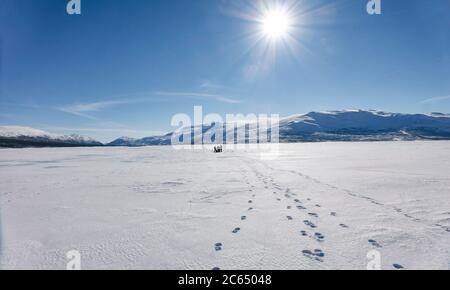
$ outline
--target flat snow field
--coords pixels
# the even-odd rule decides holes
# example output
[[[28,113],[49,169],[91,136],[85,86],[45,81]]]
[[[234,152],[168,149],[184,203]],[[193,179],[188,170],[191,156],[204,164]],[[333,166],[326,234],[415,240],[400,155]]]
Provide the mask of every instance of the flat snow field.
[[[0,193],[1,241],[0,264],[3,269],[66,269],[67,260],[66,253],[72,249],[81,252],[81,269],[266,269],[365,269],[370,261],[367,257],[368,251],[379,251],[382,269],[395,269],[394,264],[410,269],[450,269],[450,142],[387,142],[383,143],[321,143],[281,145],[279,158],[263,161],[258,152],[249,150],[234,150],[215,155],[209,150],[175,150],[169,147],[122,148],[0,149]]]

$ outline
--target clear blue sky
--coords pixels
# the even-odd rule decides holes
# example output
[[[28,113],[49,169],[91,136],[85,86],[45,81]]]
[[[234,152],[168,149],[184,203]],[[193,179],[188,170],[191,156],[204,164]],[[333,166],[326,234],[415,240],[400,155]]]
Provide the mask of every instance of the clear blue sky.
[[[366,11],[367,0],[300,0],[291,12],[296,15],[288,34],[295,40],[282,45],[280,40],[271,51],[277,55],[261,53],[269,40],[253,43],[262,25],[248,19],[256,14],[255,1],[234,0],[82,0],[82,15],[67,16],[65,6],[69,0],[0,0],[0,125],[19,125],[39,128],[58,133],[77,133],[108,141],[120,136],[142,137],[171,130],[170,121],[174,113],[193,113],[193,105],[203,105],[206,113],[277,113],[283,116],[317,110],[355,108],[417,113],[436,111],[450,113],[450,0],[382,0],[382,16],[369,16]]]

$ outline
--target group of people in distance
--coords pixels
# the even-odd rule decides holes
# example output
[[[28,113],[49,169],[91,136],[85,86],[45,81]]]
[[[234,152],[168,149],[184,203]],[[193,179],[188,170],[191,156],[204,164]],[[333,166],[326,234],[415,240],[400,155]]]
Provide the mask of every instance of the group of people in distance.
[[[223,148],[222,145],[218,145],[220,146],[214,146],[214,153],[222,153],[223,152]]]

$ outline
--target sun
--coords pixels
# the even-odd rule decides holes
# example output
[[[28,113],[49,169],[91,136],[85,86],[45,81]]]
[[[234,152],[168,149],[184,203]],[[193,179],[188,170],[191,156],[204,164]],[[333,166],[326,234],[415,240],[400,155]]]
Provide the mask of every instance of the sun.
[[[306,1],[296,0],[254,0],[252,1],[230,1],[230,7],[223,10],[230,15],[241,20],[247,26],[240,31],[235,31],[240,34],[239,38],[246,42],[246,47],[242,51],[242,56],[249,59],[244,71],[246,78],[253,79],[256,75],[268,72],[270,68],[280,57],[293,57],[296,61],[300,61],[303,56],[300,52],[307,51],[303,44],[307,38],[305,23],[309,23],[307,11],[312,9],[303,5]]]
[[[267,11],[263,16],[261,21],[262,27],[262,32],[264,36],[271,40],[278,40],[284,38],[288,35],[291,24],[290,16],[288,12],[279,8]]]

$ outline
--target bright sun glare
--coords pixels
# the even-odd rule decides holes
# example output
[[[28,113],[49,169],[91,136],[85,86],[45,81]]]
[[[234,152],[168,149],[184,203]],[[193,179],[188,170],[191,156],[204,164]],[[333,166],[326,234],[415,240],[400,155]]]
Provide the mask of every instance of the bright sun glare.
[[[234,9],[230,9],[231,13],[242,20],[249,22],[249,29],[241,35],[248,41],[249,49],[244,53],[252,52],[252,62],[257,60],[258,64],[249,65],[249,75],[257,74],[266,70],[275,61],[277,57],[283,53],[288,53],[296,59],[300,58],[299,52],[301,48],[301,44],[298,40],[302,31],[302,26],[304,22],[304,14],[300,5],[304,1],[294,0],[259,0],[257,1],[236,1],[236,3],[247,3],[245,4],[235,4]]]
[[[284,37],[288,35],[290,24],[291,26],[289,14],[287,12],[280,9],[275,9],[277,10],[268,11],[264,16],[262,20],[262,30],[265,36],[272,40],[276,40]]]

